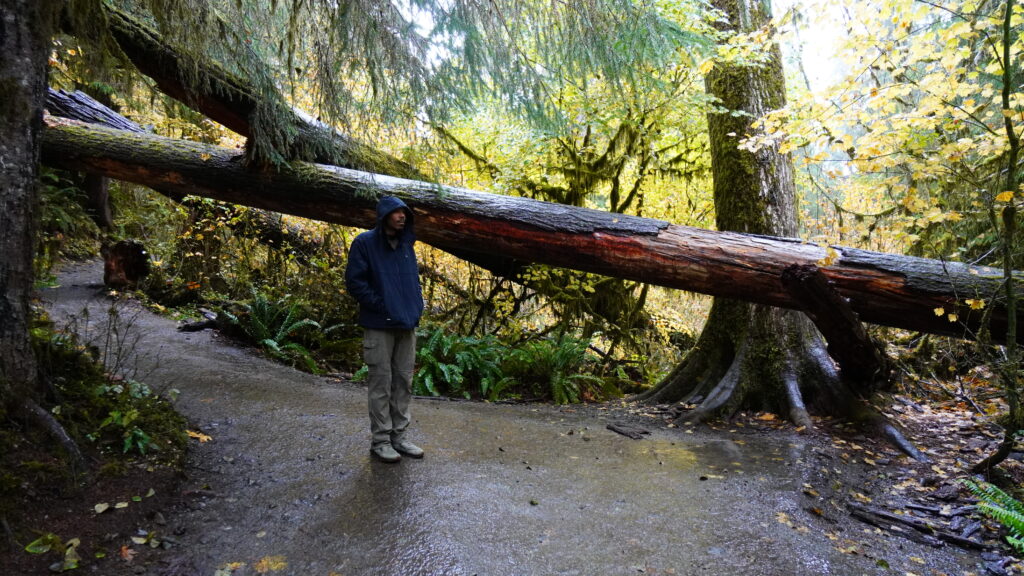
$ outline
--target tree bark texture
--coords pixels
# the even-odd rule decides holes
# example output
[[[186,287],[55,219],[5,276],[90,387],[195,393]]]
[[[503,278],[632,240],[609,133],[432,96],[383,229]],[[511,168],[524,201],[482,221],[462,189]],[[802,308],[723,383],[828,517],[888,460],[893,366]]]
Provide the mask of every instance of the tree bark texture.
[[[846,379],[870,385],[884,386],[889,384],[889,366],[884,354],[871,339],[859,319],[842,296],[835,292],[816,266],[790,266],[783,274],[781,280],[796,299],[804,304],[803,311],[827,340],[829,355],[835,360]]]
[[[423,175],[408,163],[364,144],[318,121],[306,113],[286,106],[281,98],[261,100],[255,87],[246,79],[233,74],[215,62],[188,58],[164,40],[159,33],[124,12],[105,4],[108,16],[110,32],[121,49],[141,73],[153,79],[163,93],[186,104],[233,131],[250,139],[261,129],[258,124],[272,119],[263,117],[268,106],[279,106],[285,126],[276,126],[268,132],[293,134],[290,142],[274,142],[282,146],[278,152],[284,160],[296,159],[319,162],[405,178],[423,179]]]
[[[644,397],[657,403],[684,400],[700,405],[684,418],[697,421],[719,411],[732,412],[741,409],[765,410],[787,414],[797,423],[809,424],[802,395],[822,382],[818,360],[824,358],[822,338],[803,314],[763,305],[755,299],[722,294],[730,298],[716,298],[702,332],[689,356]],[[768,60],[756,67],[719,62],[705,78],[706,91],[718,99],[721,109],[709,112],[708,120],[717,229],[754,234],[793,237],[798,231],[791,159],[773,146],[765,146],[755,154],[739,148],[740,140],[751,133],[753,120],[785,105],[785,88],[779,46],[773,43],[768,49]],[[770,5],[760,0],[717,0],[712,3],[728,20],[719,24],[722,30],[746,34],[767,25],[771,18]]]
[[[983,267],[809,243],[794,239],[704,230],[661,221],[376,175],[330,166],[296,162],[277,170],[251,171],[236,150],[145,134],[130,133],[51,117],[43,139],[43,162],[56,167],[100,173],[112,178],[328,222],[367,228],[374,226],[376,198],[386,193],[400,197],[416,212],[418,238],[437,247],[548,264],[669,287],[791,309],[802,308],[781,283],[782,272],[791,265],[815,265],[865,322],[972,339],[979,328],[983,314],[962,303],[967,297],[987,300],[995,339],[1005,336],[1006,314],[1000,303],[1001,271]],[[934,313],[938,307],[960,315],[956,323]]]
[[[5,0],[0,6],[0,94],[0,174],[0,325],[0,403],[9,407],[19,406],[31,396],[37,375],[36,363],[29,337],[30,298],[33,287],[33,258],[35,250],[35,231],[38,201],[37,184],[47,65],[50,48],[50,39],[61,3],[53,0]]]

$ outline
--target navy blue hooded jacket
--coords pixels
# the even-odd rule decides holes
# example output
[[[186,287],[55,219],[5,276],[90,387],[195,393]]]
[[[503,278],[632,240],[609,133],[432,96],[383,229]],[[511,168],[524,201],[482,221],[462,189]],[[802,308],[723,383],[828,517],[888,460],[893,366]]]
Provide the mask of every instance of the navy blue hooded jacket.
[[[417,326],[424,307],[416,257],[413,247],[415,240],[413,224],[413,212],[399,198],[388,196],[380,199],[377,206],[377,226],[373,229],[359,234],[353,242],[350,251],[345,275],[348,291],[359,303],[359,324],[365,328],[411,330]],[[405,228],[397,233],[398,245],[393,249],[384,230],[385,218],[399,208],[406,212]]]

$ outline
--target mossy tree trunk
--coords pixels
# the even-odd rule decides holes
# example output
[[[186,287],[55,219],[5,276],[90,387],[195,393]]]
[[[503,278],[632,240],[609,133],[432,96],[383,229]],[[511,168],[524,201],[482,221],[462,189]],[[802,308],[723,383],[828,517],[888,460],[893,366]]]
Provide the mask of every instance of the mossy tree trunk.
[[[802,313],[718,297],[714,302],[701,336],[685,360],[643,398],[655,402],[697,402],[698,408],[685,417],[696,420],[746,409],[787,414],[800,425],[810,425],[800,390],[807,390],[806,380],[830,378],[834,371],[818,332]],[[718,63],[706,78],[706,90],[720,100],[723,111],[708,114],[717,227],[721,230],[787,237],[797,237],[797,219],[791,158],[768,145],[753,153],[739,148],[740,139],[752,132],[752,120],[785,105],[785,87],[779,47],[773,44],[767,62],[757,67]],[[727,27],[742,34],[768,25],[771,17],[769,2],[758,0],[715,0],[714,5],[728,16]]]
[[[36,363],[29,340],[30,297],[33,286],[33,253],[38,201],[38,166],[47,63],[50,35],[60,3],[52,0],[14,0],[0,5],[0,91],[0,182],[0,211],[3,219],[0,228],[0,392],[4,404],[9,406],[29,396],[36,378]]]
[[[80,472],[85,464],[77,448],[50,412],[41,408],[36,401],[39,381],[38,369],[30,338],[31,309],[30,300],[34,282],[33,263],[38,210],[38,177],[47,64],[51,38],[62,3],[55,0],[5,0],[0,6],[0,113],[0,279],[0,410],[39,424],[65,448]]]

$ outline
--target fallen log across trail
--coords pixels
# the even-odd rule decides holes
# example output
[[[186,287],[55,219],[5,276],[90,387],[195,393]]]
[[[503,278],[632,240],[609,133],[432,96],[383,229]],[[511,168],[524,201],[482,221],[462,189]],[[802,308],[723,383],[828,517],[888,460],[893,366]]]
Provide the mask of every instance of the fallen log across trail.
[[[366,228],[374,226],[376,197],[387,194],[400,197],[416,212],[418,239],[440,248],[575,269],[662,286],[798,310],[804,308],[781,283],[782,272],[791,265],[817,265],[834,290],[846,299],[862,321],[912,330],[975,339],[987,316],[993,341],[1005,339],[1007,319],[1002,301],[1002,271],[992,268],[804,242],[800,240],[705,230],[661,221],[368,173],[320,164],[298,162],[258,172],[245,167],[242,151],[141,133],[134,133],[50,117],[43,138],[43,161],[50,166],[95,173],[122,180],[333,223]],[[968,299],[985,302],[984,310],[968,306]]]

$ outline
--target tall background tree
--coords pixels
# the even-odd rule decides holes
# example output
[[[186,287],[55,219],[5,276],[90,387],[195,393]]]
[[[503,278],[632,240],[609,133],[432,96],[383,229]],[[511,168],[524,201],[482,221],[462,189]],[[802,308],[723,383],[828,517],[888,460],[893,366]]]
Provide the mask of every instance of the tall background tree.
[[[684,416],[692,421],[745,409],[788,414],[798,425],[811,425],[803,393],[835,389],[836,374],[818,333],[803,314],[716,297],[700,337],[685,359],[656,386],[640,396],[647,401],[663,403],[685,402],[698,404],[698,408]],[[707,90],[720,104],[708,114],[716,223],[720,230],[789,237],[798,236],[796,197],[791,159],[771,143],[754,152],[739,145],[753,132],[755,120],[786,105],[786,89],[780,50],[772,38],[770,2],[763,0],[723,0],[712,3],[721,13],[718,25],[724,43],[760,36],[770,42],[768,49],[744,61],[719,60],[705,77]],[[826,405],[835,399],[818,397]]]

